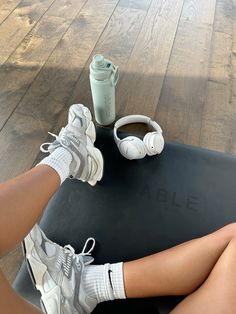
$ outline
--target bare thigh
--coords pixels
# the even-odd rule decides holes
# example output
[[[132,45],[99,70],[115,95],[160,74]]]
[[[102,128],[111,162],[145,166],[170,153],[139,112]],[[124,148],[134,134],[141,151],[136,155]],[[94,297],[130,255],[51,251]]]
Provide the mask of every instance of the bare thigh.
[[[219,314],[236,314],[236,238],[233,238],[228,245],[218,260],[210,273],[208,277],[200,287],[184,299],[171,313],[172,314]]]

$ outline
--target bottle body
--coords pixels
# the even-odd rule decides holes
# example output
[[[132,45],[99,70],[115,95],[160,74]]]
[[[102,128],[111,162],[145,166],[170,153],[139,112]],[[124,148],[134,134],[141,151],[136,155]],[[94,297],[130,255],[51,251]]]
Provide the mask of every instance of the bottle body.
[[[100,55],[94,55],[93,61],[90,65],[90,83],[92,95],[94,110],[95,114],[95,118],[98,123],[102,125],[108,125],[112,123],[115,119],[115,86],[117,82],[118,78],[118,68],[110,61],[106,59]]]
[[[108,125],[112,123],[115,119],[115,87],[111,85],[110,80],[101,81],[95,80],[90,74],[90,82],[92,94],[93,103],[95,115],[95,118],[98,123],[102,125]]]

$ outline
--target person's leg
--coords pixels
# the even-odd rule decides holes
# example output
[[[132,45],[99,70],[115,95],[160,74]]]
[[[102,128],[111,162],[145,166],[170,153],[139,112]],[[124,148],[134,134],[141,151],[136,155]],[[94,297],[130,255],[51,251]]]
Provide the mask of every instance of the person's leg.
[[[49,200],[56,191],[61,183],[69,176],[89,183],[94,186],[98,180],[101,180],[103,171],[103,161],[101,153],[98,149],[94,147],[94,142],[96,137],[94,124],[91,119],[91,114],[89,110],[82,105],[74,105],[69,108],[68,122],[67,126],[61,130],[59,136],[55,136],[56,140],[49,145],[47,150],[42,150],[51,154],[48,157],[44,158],[38,166],[18,177],[4,183],[0,183],[0,256],[11,249],[23,239],[37,221],[46,205]]]
[[[80,278],[79,281],[70,280],[70,287],[69,291],[83,291],[82,296],[73,292],[67,292],[73,302],[79,301],[80,305],[86,313],[90,313],[96,305],[100,302],[122,298],[138,298],[169,295],[186,295],[191,293],[197,289],[207,278],[227,247],[236,237],[236,224],[230,224],[211,234],[197,239],[192,240],[162,252],[133,261],[122,263],[99,265],[88,265],[78,255],[72,254],[74,260],[78,259],[80,265],[71,262],[67,256],[71,253],[64,250],[56,244],[50,242],[40,230],[33,230],[28,237],[26,245],[27,257],[33,275],[36,279],[36,285],[42,295],[43,301],[48,309],[48,314],[55,313],[51,307],[51,303],[47,304],[52,294],[52,290],[48,290],[48,284],[50,280],[52,289],[58,285],[60,289],[56,290],[57,299],[60,299],[61,291],[68,288],[64,287],[62,283],[53,278],[56,270],[58,274],[56,278],[62,278],[69,275],[68,279],[75,277]],[[58,255],[65,256],[58,261]],[[53,265],[58,264],[57,270]],[[61,254],[57,254],[56,251],[61,251]],[[63,260],[69,262],[65,264]],[[67,270],[66,274],[63,269]]]
[[[236,224],[230,224],[211,234],[185,243],[156,254],[133,261],[124,263],[124,279],[126,295],[129,298],[160,296],[171,295],[186,295],[191,293],[201,285],[206,279],[232,239],[236,237]]]
[[[69,111],[68,122],[66,127],[62,129],[59,135],[54,142],[49,145],[47,152],[51,153],[39,165],[26,173],[0,185],[0,256],[4,254],[12,248],[23,239],[37,221],[46,205],[61,183],[69,176],[83,181],[87,181],[90,185],[95,185],[97,181],[101,180],[103,171],[103,161],[101,153],[98,149],[94,147],[95,136],[96,137],[94,124],[91,120],[91,114],[88,109],[82,105],[72,105]],[[7,313],[40,313],[15,293],[9,285],[1,272],[0,275],[0,312]]]
[[[213,314],[232,314],[236,313],[236,297],[235,299],[236,291],[236,237],[234,237],[227,246],[210,273],[208,277],[205,281],[199,288],[184,299],[171,313],[174,314],[200,314],[204,313]]]
[[[60,178],[57,172],[47,165],[40,165],[25,173],[15,178],[0,185],[0,256],[4,254],[7,251],[13,248],[24,238],[39,218],[48,201],[56,191],[60,185]]]

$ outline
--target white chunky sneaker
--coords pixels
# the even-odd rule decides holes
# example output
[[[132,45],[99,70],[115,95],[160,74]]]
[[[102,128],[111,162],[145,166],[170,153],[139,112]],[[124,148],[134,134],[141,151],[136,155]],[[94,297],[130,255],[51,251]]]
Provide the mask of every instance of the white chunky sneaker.
[[[43,143],[39,149],[43,152],[47,152],[52,153],[57,147],[63,147],[69,151],[73,158],[70,167],[70,177],[87,182],[91,185],[95,185],[97,181],[101,180],[103,173],[103,158],[100,150],[93,146],[96,138],[96,133],[94,123],[93,124],[91,114],[88,108],[81,104],[75,104],[70,107],[68,117],[68,124],[60,131],[59,135],[48,133],[56,138],[52,143]],[[45,146],[49,146],[46,149]]]
[[[48,239],[38,225],[35,225],[31,231],[26,237],[23,242],[23,249],[25,253],[28,268],[32,279],[36,287],[41,293],[41,303],[43,311],[47,314],[84,314],[91,313],[97,304],[97,299],[89,297],[86,293],[83,280],[83,273],[86,266],[93,262],[93,258],[90,255],[95,245],[95,240],[92,238],[87,239],[81,254],[75,254],[73,248],[69,245],[62,247]],[[92,245],[88,252],[85,252],[87,245],[91,241]]]

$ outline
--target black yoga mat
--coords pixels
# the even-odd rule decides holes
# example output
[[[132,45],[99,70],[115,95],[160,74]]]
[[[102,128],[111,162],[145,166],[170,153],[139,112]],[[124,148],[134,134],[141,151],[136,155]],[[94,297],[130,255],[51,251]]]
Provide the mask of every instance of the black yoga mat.
[[[196,237],[202,236],[236,220],[236,157],[234,156],[176,143],[167,143],[162,154],[158,156],[146,157],[142,160],[130,161],[121,156],[113,140],[112,131],[105,129],[98,129],[96,145],[104,154],[105,166],[103,180],[94,187],[75,180],[67,180],[60,189],[50,201],[41,220],[40,225],[48,237],[61,245],[70,244],[75,247],[76,251],[80,252],[87,237],[95,237],[97,242],[94,253],[95,263],[126,261],[160,251]],[[145,313],[168,313],[183,297],[163,297],[158,298],[107,302],[99,305],[93,313],[113,314],[128,313],[132,314]],[[33,288],[26,270],[25,265],[23,265],[15,281],[14,286],[19,293],[35,304],[39,304],[38,294]]]

